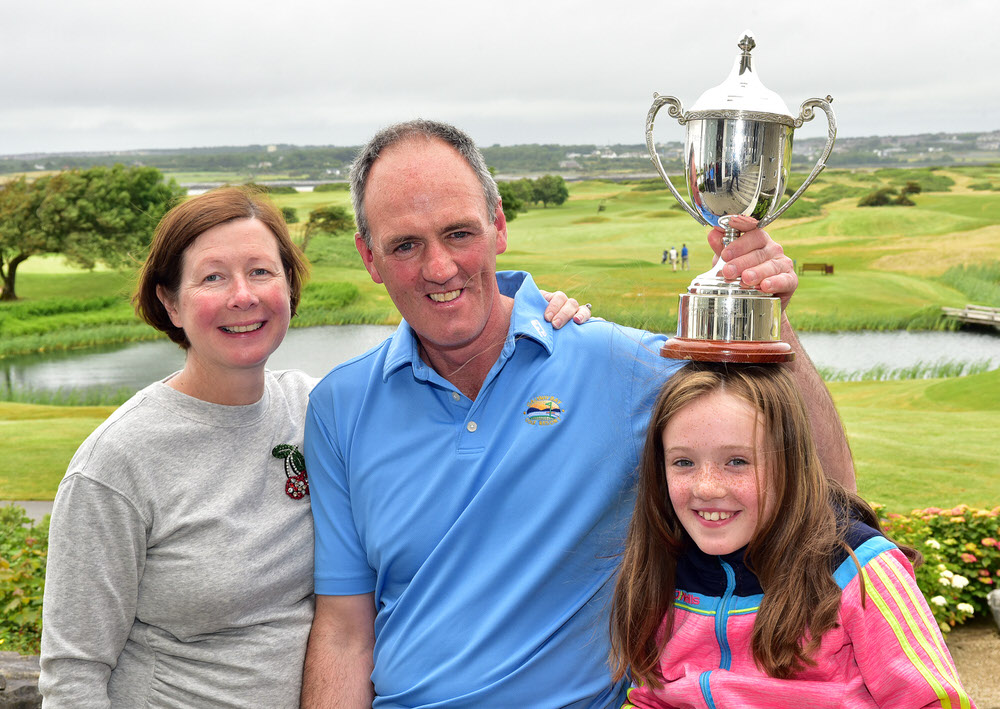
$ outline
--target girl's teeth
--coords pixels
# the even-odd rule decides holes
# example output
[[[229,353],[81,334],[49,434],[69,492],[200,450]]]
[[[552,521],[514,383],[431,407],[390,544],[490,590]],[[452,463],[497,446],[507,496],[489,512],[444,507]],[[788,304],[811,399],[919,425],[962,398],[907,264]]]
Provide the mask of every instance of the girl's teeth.
[[[698,511],[697,514],[708,521],[716,521],[725,520],[731,517],[733,513],[721,512],[706,512]]]

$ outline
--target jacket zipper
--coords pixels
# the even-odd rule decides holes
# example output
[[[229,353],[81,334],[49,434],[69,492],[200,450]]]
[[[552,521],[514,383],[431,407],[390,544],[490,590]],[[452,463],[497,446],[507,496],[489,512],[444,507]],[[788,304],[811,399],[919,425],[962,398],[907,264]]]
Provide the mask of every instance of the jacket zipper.
[[[726,575],[726,588],[716,612],[715,625],[716,638],[720,651],[720,669],[727,670],[731,669],[731,650],[728,642],[727,629],[730,606],[735,590],[735,574],[733,568],[720,558],[719,561]],[[699,683],[703,696],[709,709],[717,709],[712,696],[710,682],[711,671],[705,671],[699,678]]]

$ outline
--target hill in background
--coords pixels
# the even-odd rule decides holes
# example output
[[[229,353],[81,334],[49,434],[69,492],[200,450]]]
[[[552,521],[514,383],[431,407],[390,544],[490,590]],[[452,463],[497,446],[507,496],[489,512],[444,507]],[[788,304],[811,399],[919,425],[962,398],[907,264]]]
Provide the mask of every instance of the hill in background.
[[[177,177],[182,184],[191,185],[223,179],[317,182],[344,180],[358,146],[301,146],[279,144],[106,152],[31,154],[0,156],[0,174],[28,174],[115,164],[152,166]],[[1000,162],[1000,130],[987,133],[942,133],[899,136],[839,137],[828,165],[832,167],[936,166]],[[482,148],[485,156],[500,178],[557,173],[568,179],[595,177],[634,177],[654,175],[644,144],[582,145],[526,144],[507,146],[495,145]],[[794,142],[792,170],[808,170],[816,160],[826,140],[822,138],[808,138]],[[681,171],[682,144],[676,141],[657,145],[666,169],[676,174]]]

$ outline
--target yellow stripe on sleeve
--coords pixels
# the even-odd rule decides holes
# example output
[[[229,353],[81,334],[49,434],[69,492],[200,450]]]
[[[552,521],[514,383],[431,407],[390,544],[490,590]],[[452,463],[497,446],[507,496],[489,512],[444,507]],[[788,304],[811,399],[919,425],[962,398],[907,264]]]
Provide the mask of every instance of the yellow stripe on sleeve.
[[[959,687],[957,670],[948,652],[942,646],[934,619],[932,613],[921,595],[919,601],[914,591],[915,585],[905,574],[898,564],[887,563],[887,565],[906,592],[913,607],[917,610],[927,629],[928,634],[933,640],[942,658],[951,672],[948,677],[954,686]],[[918,589],[916,593],[920,593]]]
[[[941,701],[943,709],[951,709],[952,705],[948,692],[935,677],[933,672],[920,660],[900,624],[900,618],[895,615],[884,598],[876,590],[870,578],[869,567],[878,575],[889,592],[895,599],[901,614],[913,631],[914,623],[906,608],[900,605],[900,599],[888,583],[883,571],[878,567],[877,558],[862,570],[871,591],[869,597],[875,604],[895,635],[900,647],[908,658],[913,666],[924,678],[934,691],[937,698]],[[919,633],[914,633],[919,643],[922,637]],[[920,643],[925,646],[925,641]]]

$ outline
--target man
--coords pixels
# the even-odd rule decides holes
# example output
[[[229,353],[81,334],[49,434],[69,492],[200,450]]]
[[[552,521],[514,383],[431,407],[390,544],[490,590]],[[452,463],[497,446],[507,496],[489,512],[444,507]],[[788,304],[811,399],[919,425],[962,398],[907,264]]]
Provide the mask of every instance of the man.
[[[676,272],[678,263],[678,252],[674,246],[671,246],[669,253],[669,260],[673,271]]]
[[[472,140],[452,126],[416,120],[380,131],[362,150],[352,168],[352,195],[358,227],[356,245],[373,280],[384,285],[405,320],[389,341],[332,371],[311,394],[305,444],[316,530],[316,611],[303,682],[303,707],[618,707],[625,688],[611,685],[607,665],[607,600],[632,504],[631,479],[649,406],[663,379],[682,364],[657,355],[664,338],[598,321],[554,332],[541,315],[545,305],[528,274],[496,274],[496,256],[507,247],[506,223],[496,186]],[[752,229],[727,249],[727,277],[746,267],[743,278],[788,300],[797,283],[790,262],[762,231]],[[828,427],[819,434],[835,442],[828,451],[850,482],[849,453],[826,390],[810,365],[803,367],[804,392]]]
[[[688,249],[685,242],[685,244],[682,244],[681,256],[682,270],[689,270],[689,266],[688,262],[689,254]]]

